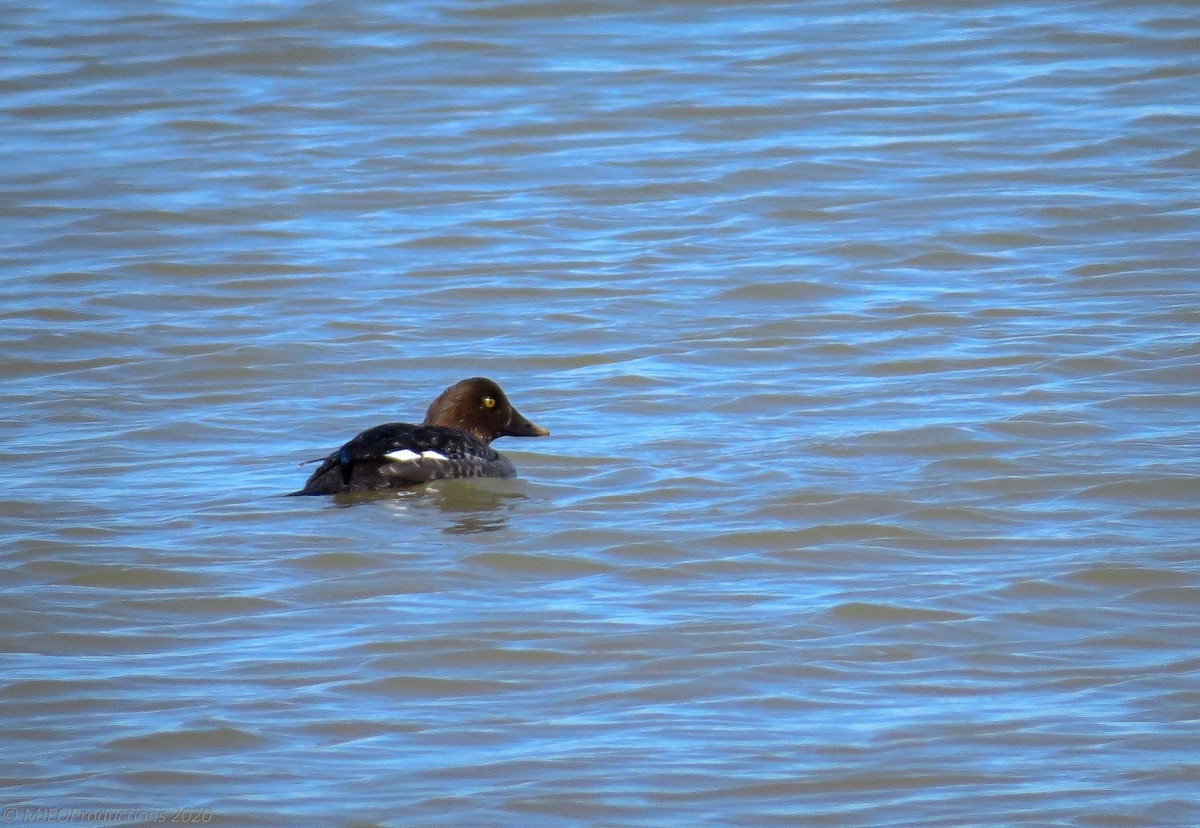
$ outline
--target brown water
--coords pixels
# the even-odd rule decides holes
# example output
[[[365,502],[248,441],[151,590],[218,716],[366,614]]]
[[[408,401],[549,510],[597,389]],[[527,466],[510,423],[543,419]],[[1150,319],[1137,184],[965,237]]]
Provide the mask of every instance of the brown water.
[[[958,4],[836,1],[798,4],[525,2],[55,4],[13,0],[0,15],[0,339],[1,361],[0,804],[5,822],[36,823],[40,808],[80,810],[57,821],[136,825],[190,807],[214,825],[485,825],[1190,826],[1200,823],[1200,458],[1200,150],[1200,17],[1191,3]],[[450,482],[384,499],[284,498],[310,471],[295,467],[375,423],[417,418],[442,387],[476,373],[494,377],[551,438],[498,442],[522,473],[516,481]]]

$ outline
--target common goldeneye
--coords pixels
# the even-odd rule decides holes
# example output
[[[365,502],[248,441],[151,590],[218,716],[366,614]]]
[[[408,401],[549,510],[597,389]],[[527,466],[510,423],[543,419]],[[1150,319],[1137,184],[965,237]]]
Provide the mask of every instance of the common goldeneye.
[[[549,431],[529,421],[513,407],[499,386],[490,379],[475,377],[458,382],[441,393],[430,406],[422,424],[392,423],[376,426],[359,434],[326,458],[295,495],[317,495],[398,489],[437,479],[467,477],[513,477],[516,470],[510,461],[490,447],[491,441],[500,436],[547,436]]]

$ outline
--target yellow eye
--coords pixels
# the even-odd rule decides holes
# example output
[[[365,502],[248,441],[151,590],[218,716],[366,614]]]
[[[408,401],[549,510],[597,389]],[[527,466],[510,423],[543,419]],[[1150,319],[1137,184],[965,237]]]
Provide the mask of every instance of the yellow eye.
[[[488,409],[494,408],[496,404],[496,400],[491,397],[484,397],[482,402],[484,407]]]

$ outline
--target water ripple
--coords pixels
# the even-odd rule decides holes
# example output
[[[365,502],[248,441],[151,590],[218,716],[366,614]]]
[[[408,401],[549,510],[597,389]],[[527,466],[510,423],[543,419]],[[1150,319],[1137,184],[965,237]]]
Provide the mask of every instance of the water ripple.
[[[1195,142],[1198,22],[1177,3],[1032,5],[833,2],[806,7],[729,3],[488,2],[45,6],[20,0],[6,8],[0,88],[8,162],[0,172],[0,365],[5,677],[0,685],[7,807],[209,806],[220,824],[491,824],[1184,825],[1196,823],[1197,410]],[[497,443],[522,473],[515,481],[447,482],[400,495],[289,499],[310,460],[373,423],[418,419],[441,387],[471,374],[493,375],[552,438]]]

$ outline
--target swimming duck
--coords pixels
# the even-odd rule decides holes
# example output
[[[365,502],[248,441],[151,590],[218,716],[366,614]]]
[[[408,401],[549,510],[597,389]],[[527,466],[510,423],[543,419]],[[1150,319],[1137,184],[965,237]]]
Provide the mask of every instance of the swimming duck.
[[[388,423],[363,431],[323,460],[296,495],[321,495],[405,488],[436,479],[471,477],[514,477],[516,472],[512,462],[490,447],[492,440],[502,436],[547,436],[549,431],[529,421],[513,407],[497,383],[487,378],[475,377],[458,382],[445,390],[430,405],[422,424]]]

